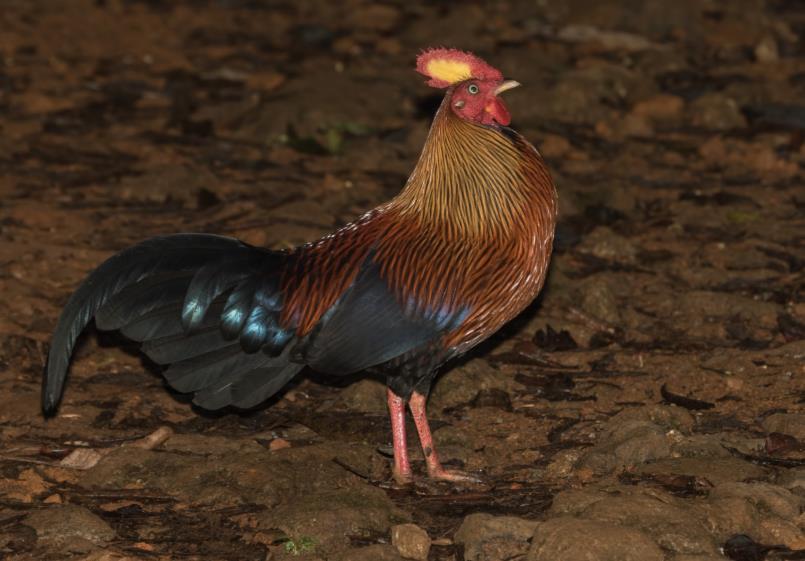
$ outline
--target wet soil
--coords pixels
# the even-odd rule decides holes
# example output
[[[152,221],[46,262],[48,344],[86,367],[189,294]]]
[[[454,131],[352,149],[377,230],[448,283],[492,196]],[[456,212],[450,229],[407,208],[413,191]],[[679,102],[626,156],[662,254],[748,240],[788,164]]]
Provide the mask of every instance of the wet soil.
[[[272,559],[395,560],[403,552],[433,561],[802,559],[805,548],[805,187],[805,6],[788,0],[500,3],[328,2],[5,0],[0,15],[0,414],[0,559]],[[78,348],[60,415],[46,422],[39,413],[39,386],[50,333],[69,294],[92,268],[115,251],[147,237],[181,230],[234,235],[254,244],[286,248],[318,237],[399,192],[417,156],[439,97],[413,71],[414,54],[432,44],[475,50],[525,86],[506,95],[515,126],[539,147],[552,169],[561,197],[561,216],[550,278],[540,299],[513,323],[439,378],[430,401],[436,440],[448,465],[478,474],[483,483],[461,487],[419,479],[407,489],[393,485],[389,470],[390,439],[381,384],[369,379],[333,380],[308,372],[271,403],[252,412],[204,413],[167,389],[157,370],[118,337],[89,330]]]

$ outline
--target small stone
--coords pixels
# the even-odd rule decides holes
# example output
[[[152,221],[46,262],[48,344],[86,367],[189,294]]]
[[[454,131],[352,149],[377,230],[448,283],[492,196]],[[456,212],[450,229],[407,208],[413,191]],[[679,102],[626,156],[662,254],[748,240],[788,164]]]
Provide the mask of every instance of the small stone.
[[[642,116],[652,121],[665,122],[671,121],[678,118],[681,114],[684,108],[684,100],[678,96],[667,94],[659,94],[635,104],[632,113],[636,115]]]
[[[276,89],[286,81],[286,79],[284,75],[274,72],[257,72],[249,75],[247,82],[247,86],[251,89],[255,89],[265,91],[270,91]]]
[[[709,93],[701,96],[690,104],[690,121],[694,126],[716,131],[726,131],[747,127],[747,122],[735,100],[721,93]]]
[[[582,454],[582,449],[570,449],[568,450],[563,450],[554,455],[553,459],[546,467],[545,475],[549,479],[562,479],[570,477],[574,474],[575,467]]]
[[[428,555],[431,545],[431,541],[426,531],[414,524],[401,524],[392,527],[391,533],[392,539],[392,543],[397,549],[401,556],[405,558],[421,561],[427,561]]]
[[[60,461],[60,467],[83,470],[88,470],[95,466],[98,463],[102,456],[98,451],[90,448],[77,448]]]
[[[60,495],[58,494],[53,494],[45,498],[43,502],[46,504],[61,504],[63,501]]]
[[[758,43],[754,50],[755,58],[759,63],[771,63],[779,61],[779,49],[776,40],[771,36],[766,36]]]
[[[637,249],[633,243],[628,239],[614,232],[609,228],[605,226],[598,226],[584,238],[577,248],[579,252],[590,254],[602,260],[620,263],[631,264],[636,262]]]
[[[275,451],[292,447],[291,444],[286,440],[282,438],[276,438],[270,442],[269,446],[269,450]]]
[[[654,135],[653,127],[647,118],[641,115],[633,113],[628,113],[619,123],[619,131],[621,135],[628,137],[649,137]]]

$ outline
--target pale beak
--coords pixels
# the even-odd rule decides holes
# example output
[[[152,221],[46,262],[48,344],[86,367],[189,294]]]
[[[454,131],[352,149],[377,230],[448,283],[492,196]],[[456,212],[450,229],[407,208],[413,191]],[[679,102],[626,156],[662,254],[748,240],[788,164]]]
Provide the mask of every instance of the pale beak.
[[[514,80],[506,80],[499,85],[493,92],[496,96],[502,93],[517,87],[521,85],[520,83]]]

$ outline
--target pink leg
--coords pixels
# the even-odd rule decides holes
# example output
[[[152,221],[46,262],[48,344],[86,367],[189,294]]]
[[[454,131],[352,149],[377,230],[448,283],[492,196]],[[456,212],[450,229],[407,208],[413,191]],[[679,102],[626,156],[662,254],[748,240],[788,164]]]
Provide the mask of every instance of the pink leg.
[[[426,414],[426,397],[420,393],[414,392],[410,398],[409,405],[419,435],[420,441],[427,466],[429,476],[434,479],[453,481],[464,481],[477,482],[478,480],[471,476],[460,472],[445,470],[439,460],[434,445]]]
[[[400,484],[409,483],[412,479],[412,472],[408,455],[405,422],[405,401],[394,393],[391,389],[387,389],[387,398],[392,430],[394,457],[393,477]]]

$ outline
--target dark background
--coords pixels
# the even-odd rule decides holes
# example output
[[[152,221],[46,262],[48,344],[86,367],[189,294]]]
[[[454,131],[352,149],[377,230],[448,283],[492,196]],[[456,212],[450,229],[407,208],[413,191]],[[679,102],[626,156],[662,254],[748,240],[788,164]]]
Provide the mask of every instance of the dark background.
[[[0,12],[0,559],[273,559],[396,560],[390,527],[412,520],[434,540],[429,560],[628,560],[715,561],[725,551],[732,559],[784,558],[788,553],[756,544],[805,550],[803,447],[805,440],[805,309],[802,268],[805,261],[805,146],[805,3],[789,0],[493,2],[1,1]],[[113,252],[156,233],[202,231],[236,236],[254,244],[285,248],[317,238],[398,193],[415,162],[441,94],[414,72],[415,56],[431,45],[471,50],[524,86],[505,95],[516,127],[542,150],[560,192],[561,217],[550,278],[538,304],[439,381],[430,399],[436,438],[449,465],[480,474],[485,483],[466,489],[419,480],[408,490],[392,486],[388,468],[388,428],[381,384],[367,379],[348,386],[310,374],[270,405],[249,413],[204,414],[167,390],[157,372],[119,339],[90,331],[78,351],[60,415],[46,423],[39,414],[39,382],[49,337],[63,304],[85,274]],[[738,533],[750,536],[743,549],[728,541]],[[156,445],[136,439],[161,434]]]

